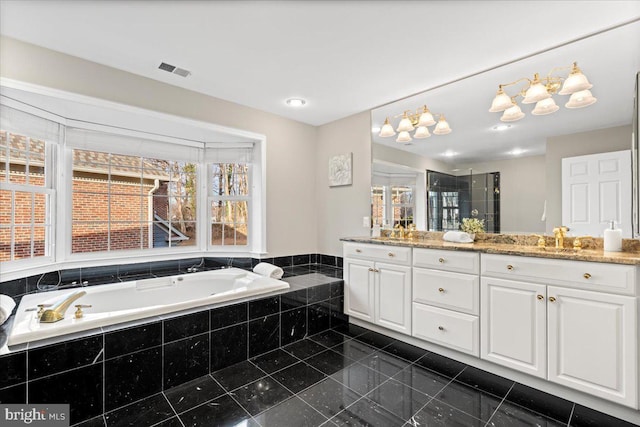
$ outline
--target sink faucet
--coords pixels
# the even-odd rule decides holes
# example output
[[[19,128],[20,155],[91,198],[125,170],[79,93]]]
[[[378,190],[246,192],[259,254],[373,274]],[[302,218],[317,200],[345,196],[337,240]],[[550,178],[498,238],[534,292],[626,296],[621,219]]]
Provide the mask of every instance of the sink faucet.
[[[395,226],[396,232],[396,237],[399,238],[404,239],[405,237],[405,231],[404,227],[400,224],[398,224]]]
[[[77,291],[68,295],[62,300],[44,311],[40,317],[40,323],[53,323],[64,319],[66,311],[73,302],[83,296],[86,295],[86,291]]]
[[[564,239],[566,235],[566,232],[569,231],[569,228],[565,226],[561,226],[553,229],[553,231],[555,238],[555,247],[558,248],[563,248],[564,246]]]

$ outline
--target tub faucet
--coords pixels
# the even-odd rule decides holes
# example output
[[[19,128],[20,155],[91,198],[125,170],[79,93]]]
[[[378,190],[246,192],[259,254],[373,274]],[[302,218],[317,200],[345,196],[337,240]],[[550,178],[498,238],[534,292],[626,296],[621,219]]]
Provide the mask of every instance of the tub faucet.
[[[86,295],[86,291],[77,291],[68,295],[61,301],[55,304],[49,308],[45,310],[40,317],[40,323],[53,323],[64,319],[66,311],[72,303],[81,297]]]

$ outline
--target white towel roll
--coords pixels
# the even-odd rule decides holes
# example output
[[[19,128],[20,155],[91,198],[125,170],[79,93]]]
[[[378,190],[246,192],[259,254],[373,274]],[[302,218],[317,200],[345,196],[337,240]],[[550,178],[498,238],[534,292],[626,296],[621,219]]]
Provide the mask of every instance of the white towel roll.
[[[283,269],[269,263],[261,262],[254,267],[253,270],[256,273],[268,277],[276,279],[281,279],[284,273]]]
[[[16,305],[15,301],[11,297],[6,295],[0,294],[0,325],[6,322],[6,321],[10,316],[12,312]]]
[[[468,233],[459,231],[447,231],[443,236],[443,240],[451,242],[465,243],[469,243],[473,242],[473,240]]]

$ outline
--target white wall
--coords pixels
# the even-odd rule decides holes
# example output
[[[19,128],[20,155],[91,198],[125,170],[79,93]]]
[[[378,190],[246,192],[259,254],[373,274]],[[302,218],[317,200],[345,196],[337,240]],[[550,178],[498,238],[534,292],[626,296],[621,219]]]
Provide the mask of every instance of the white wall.
[[[451,170],[455,166],[433,159],[417,155],[410,152],[393,148],[385,145],[372,143],[372,152],[373,158],[400,165],[404,165],[422,171],[431,170],[446,173],[452,173]]]
[[[317,231],[318,220],[316,204],[316,127],[177,87],[109,67],[5,37],[0,37],[0,76],[8,78],[157,111],[260,133],[267,136],[267,248],[269,256],[275,256],[318,252]]]

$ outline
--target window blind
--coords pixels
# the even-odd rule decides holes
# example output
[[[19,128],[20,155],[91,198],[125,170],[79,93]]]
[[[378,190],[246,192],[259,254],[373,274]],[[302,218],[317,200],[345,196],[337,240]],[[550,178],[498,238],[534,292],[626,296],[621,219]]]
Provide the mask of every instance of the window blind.
[[[42,118],[4,105],[0,105],[0,128],[11,133],[27,136],[33,139],[55,142],[59,142],[61,125],[59,123]]]
[[[205,146],[204,160],[208,163],[250,163],[253,158],[253,153],[254,143],[207,143]]]

